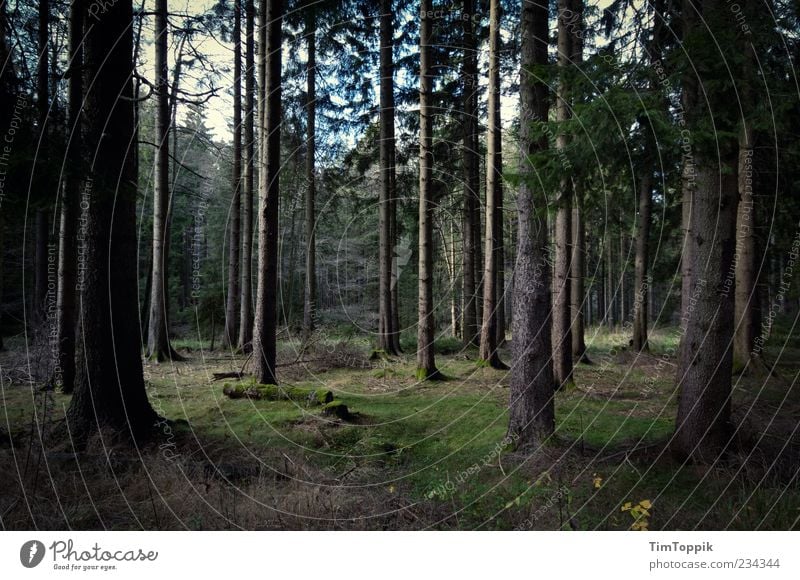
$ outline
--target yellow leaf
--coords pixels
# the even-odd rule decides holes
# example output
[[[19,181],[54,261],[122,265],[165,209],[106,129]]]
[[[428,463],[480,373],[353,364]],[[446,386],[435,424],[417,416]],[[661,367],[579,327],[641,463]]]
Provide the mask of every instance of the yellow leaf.
[[[621,507],[621,511],[627,511],[631,510],[632,504],[631,502],[627,502]]]
[[[646,509],[650,509],[652,506],[652,504],[650,500],[646,499],[644,500],[642,500],[639,505],[644,508]]]

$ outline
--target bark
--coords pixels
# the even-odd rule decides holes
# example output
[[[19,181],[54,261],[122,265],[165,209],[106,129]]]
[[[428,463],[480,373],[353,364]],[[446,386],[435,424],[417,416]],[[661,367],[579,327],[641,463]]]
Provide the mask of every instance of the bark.
[[[170,200],[169,175],[169,144],[171,117],[169,102],[167,51],[168,30],[167,25],[167,0],[157,0],[155,14],[155,51],[156,59],[155,68],[156,80],[155,84],[156,108],[155,139],[156,143],[154,177],[152,256],[152,277],[150,299],[150,311],[148,323],[148,340],[147,355],[152,361],[180,360],[180,356],[171,347],[168,335],[167,303],[169,299],[167,251],[169,242],[167,226]]]
[[[70,393],[74,390],[75,368],[75,296],[76,274],[76,231],[82,178],[81,119],[82,83],[81,79],[83,22],[82,17],[82,0],[72,0],[70,11],[70,28],[69,35],[70,51],[67,125],[69,133],[67,157],[68,161],[63,192],[60,222],[58,268],[58,290],[57,301],[58,323],[57,331],[58,355],[56,378],[56,387],[60,387],[65,393]]]
[[[317,292],[316,283],[316,254],[315,231],[316,218],[315,205],[316,192],[315,163],[316,96],[316,16],[311,8],[307,8],[307,101],[306,191],[305,208],[305,229],[306,247],[304,299],[304,334],[307,339],[314,330],[316,311]]]
[[[720,168],[714,166],[714,161],[706,160],[697,164],[695,197],[691,212],[692,228],[689,240],[691,261],[689,308],[684,312],[685,330],[681,343],[677,374],[679,396],[674,447],[681,455],[701,461],[713,461],[728,444],[730,432],[730,407],[732,356],[731,341],[733,329],[733,300],[724,294],[725,277],[733,266],[734,233],[736,208],[736,171],[720,176]]]
[[[499,69],[500,29],[500,0],[491,0],[490,6],[488,113],[487,134],[486,207],[485,249],[483,295],[483,314],[480,341],[480,358],[484,363],[494,368],[506,368],[499,356],[498,347],[498,305],[499,283],[498,265],[500,258],[500,217],[498,205],[502,192],[501,130],[500,119],[500,73]]]
[[[35,322],[40,325],[44,324],[47,318],[47,290],[48,284],[47,275],[48,267],[47,263],[48,257],[49,231],[47,210],[38,208],[35,215],[34,247],[34,282],[33,317]]]
[[[761,372],[765,370],[763,359],[754,347],[759,327],[759,305],[757,289],[758,271],[757,267],[755,229],[757,225],[753,191],[753,162],[754,148],[752,127],[745,121],[740,132],[738,160],[738,190],[739,200],[736,229],[735,298],[734,371],[748,373]]]
[[[261,88],[260,97],[264,102],[260,121],[262,138],[261,161],[262,170],[259,176],[259,240],[256,309],[253,343],[256,380],[263,384],[277,384],[276,371],[277,300],[279,190],[281,117],[282,113],[281,88],[281,53],[283,9],[282,0],[265,0],[261,9],[261,20],[266,30],[260,35],[264,42],[260,43],[259,59],[263,61],[264,81]]]
[[[548,60],[548,3],[544,0],[533,0],[522,4],[521,25],[520,134],[520,185],[517,197],[518,222],[517,237],[517,257],[514,275],[512,347],[514,359],[511,374],[508,436],[517,447],[538,446],[553,434],[555,426],[554,395],[554,382],[551,354],[551,304],[550,271],[547,262],[547,195],[538,182],[528,156],[548,146],[546,138],[534,139],[531,125],[535,122],[546,122],[548,117],[548,86],[529,72],[531,68],[546,65]]]
[[[49,0],[40,0],[38,7],[38,52],[37,81],[37,99],[39,139],[36,155],[40,178],[39,182],[46,188],[50,186],[49,171],[45,164],[49,162],[47,128],[49,116],[49,33],[50,5]],[[35,215],[35,228],[33,316],[37,324],[43,324],[47,318],[47,293],[48,281],[47,250],[49,239],[48,217],[46,208],[38,208]]]
[[[480,254],[479,243],[476,247],[476,225],[479,230],[480,216],[480,198],[477,119],[478,119],[478,84],[477,63],[478,57],[477,40],[474,24],[471,18],[463,18],[464,50],[462,76],[464,84],[463,119],[463,170],[464,192],[463,241],[463,291],[462,325],[465,344],[479,345],[477,278],[480,270],[475,268],[481,263],[475,256]],[[475,10],[475,0],[464,0],[464,14],[471,15]]]
[[[249,349],[252,339],[253,320],[252,307],[252,258],[254,171],[254,154],[255,146],[254,123],[255,71],[254,63],[255,33],[255,11],[254,0],[246,0],[245,8],[246,18],[245,77],[244,140],[244,157],[242,195],[242,208],[241,279],[241,290],[238,347],[243,351]]]
[[[570,301],[571,287],[571,269],[570,265],[571,251],[572,183],[570,177],[565,175],[562,179],[556,201],[557,208],[555,228],[555,244],[553,316],[553,345],[554,373],[556,384],[559,388],[573,382],[573,372]],[[569,89],[565,74],[570,65],[573,53],[573,39],[572,28],[575,15],[572,0],[558,0],[558,64],[561,74],[558,91],[556,117],[557,121],[564,122],[570,119]],[[569,139],[562,125],[556,138],[556,148],[565,150]]]
[[[585,254],[586,250],[585,235],[585,229],[583,217],[582,205],[579,200],[573,209],[572,218],[571,298],[571,307],[573,318],[572,337],[572,355],[575,362],[591,363],[586,352],[585,335],[584,306],[589,304],[585,293]]]
[[[432,80],[432,23],[428,15],[431,10],[431,0],[421,0],[420,49],[420,136],[419,215],[419,258],[418,281],[419,288],[418,307],[417,376],[419,380],[435,379],[442,377],[435,364],[434,342],[435,336],[435,321],[433,309],[433,263],[432,230],[433,222],[432,179],[433,156],[432,149],[433,130],[432,125]]]
[[[687,211],[690,226],[687,244],[690,294],[684,296],[683,326],[686,330],[681,341],[677,372],[679,394],[673,450],[682,457],[699,462],[712,462],[717,460],[730,443],[731,384],[734,299],[730,294],[729,277],[734,265],[735,230],[738,198],[737,151],[736,140],[726,136],[734,131],[724,116],[719,116],[715,127],[720,133],[711,145],[702,141],[695,149],[694,179],[687,182],[691,204]],[[717,38],[717,27],[730,25],[730,10],[719,0],[703,0],[699,2],[687,0],[684,4],[685,25],[683,42],[689,57],[705,75],[729,74],[704,48],[709,38]],[[683,89],[688,98],[697,102],[706,94],[695,80],[693,69],[686,72]],[[727,106],[721,95],[710,94],[710,111]],[[687,120],[690,131],[703,126],[697,118],[702,113],[698,110]],[[698,39],[703,43],[698,51]]]
[[[652,190],[653,176],[649,170],[641,176],[640,181],[638,220],[635,243],[635,279],[634,286],[635,290],[634,305],[633,338],[632,348],[635,352],[649,351],[648,340],[648,301],[651,281],[648,273],[649,251],[649,241],[652,206]]]
[[[81,334],[75,390],[67,413],[71,437],[81,440],[99,427],[108,427],[117,435],[139,437],[147,434],[157,417],[149,403],[144,384],[137,316],[137,254],[135,164],[131,146],[134,135],[132,6],[131,0],[117,0],[103,15],[103,25],[88,28],[84,40],[84,83],[87,89],[84,99],[85,116],[83,125],[86,150],[94,152],[83,191],[87,203],[85,228],[80,255],[83,261],[78,280]],[[89,17],[84,3],[84,20]]]
[[[234,348],[238,339],[238,322],[240,311],[239,304],[241,221],[242,150],[242,106],[241,83],[242,70],[241,55],[241,0],[234,0],[234,18],[233,33],[234,55],[233,118],[233,173],[232,177],[233,189],[230,211],[229,251],[225,322],[223,346],[227,348]]]
[[[392,5],[391,0],[381,0],[380,33],[380,170],[381,184],[379,204],[379,313],[378,348],[389,354],[400,354],[393,335],[396,331],[393,308],[396,304],[391,296],[397,283],[393,278],[395,264],[394,247],[395,169],[394,96],[394,65],[393,61],[394,29]]]

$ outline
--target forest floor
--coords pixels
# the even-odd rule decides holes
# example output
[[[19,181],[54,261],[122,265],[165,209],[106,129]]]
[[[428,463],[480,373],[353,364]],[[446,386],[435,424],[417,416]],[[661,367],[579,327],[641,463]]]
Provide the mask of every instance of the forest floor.
[[[620,333],[588,329],[590,364],[577,365],[575,387],[556,395],[557,435],[532,456],[505,449],[509,373],[476,366],[474,353],[447,339],[438,344],[438,362],[448,381],[419,383],[414,378],[414,357],[370,361],[367,339],[325,337],[301,354],[292,340],[280,343],[279,374],[284,385],[329,390],[353,413],[347,420],[322,415],[319,408],[302,402],[231,399],[222,393],[226,381],[214,381],[212,373],[239,371],[245,358],[228,352],[202,350],[188,340],[174,342],[187,361],[145,366],[149,398],[160,415],[179,422],[163,422],[154,441],[134,451],[104,434],[75,454],[65,434],[63,415],[69,396],[31,388],[23,346],[0,354],[3,410],[0,429],[0,526],[5,529],[530,529],[626,530],[631,529],[800,529],[800,393],[794,385],[800,370],[800,347],[774,332],[766,360],[778,361],[775,376],[735,377],[733,403],[736,437],[729,453],[713,466],[688,465],[674,459],[668,447],[676,410],[675,373],[676,329],[663,329],[652,336],[652,353],[637,356],[622,348],[628,340]]]

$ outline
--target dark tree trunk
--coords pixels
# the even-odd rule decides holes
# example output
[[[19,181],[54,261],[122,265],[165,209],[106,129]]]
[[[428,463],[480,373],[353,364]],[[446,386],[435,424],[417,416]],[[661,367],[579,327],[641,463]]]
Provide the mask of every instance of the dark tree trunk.
[[[230,209],[229,256],[225,324],[223,346],[227,348],[235,347],[238,337],[238,330],[237,325],[240,313],[239,303],[240,295],[239,291],[240,275],[241,201],[242,169],[242,106],[241,83],[242,70],[241,55],[241,0],[234,0],[234,18],[233,33],[234,55],[233,118],[233,192]]]
[[[433,158],[432,147],[433,134],[432,99],[433,80],[432,59],[432,22],[428,15],[431,10],[431,0],[421,0],[420,43],[420,123],[419,225],[419,275],[417,362],[417,376],[419,380],[435,379],[441,376],[435,364],[434,340],[435,336],[435,321],[433,307],[433,263],[432,230],[433,222],[432,179]]]
[[[48,268],[48,254],[49,236],[48,217],[46,209],[37,209],[35,216],[35,232],[34,239],[35,243],[34,260],[34,288],[33,309],[34,319],[37,324],[44,324],[47,318],[47,308]]]
[[[132,12],[132,0],[117,0],[103,15],[103,25],[89,27],[84,38],[84,82],[87,89],[84,99],[84,128],[85,150],[94,152],[84,188],[87,203],[85,228],[81,231],[83,243],[80,254],[83,260],[78,281],[81,337],[79,341],[78,365],[74,392],[67,414],[72,436],[81,439],[99,427],[109,427],[117,434],[138,437],[146,434],[157,417],[149,403],[144,384],[139,335],[137,324],[136,213],[135,166],[131,146],[134,135]],[[84,21],[88,18],[84,3]]]
[[[480,341],[480,359],[486,364],[494,368],[506,368],[499,357],[497,340],[499,311],[498,304],[499,289],[497,285],[500,279],[498,272],[500,256],[500,209],[498,205],[502,192],[501,130],[499,113],[500,85],[499,57],[500,41],[500,0],[490,0],[489,72],[487,142],[485,251],[483,285],[483,314]]]
[[[573,372],[570,301],[571,297],[571,269],[570,265],[572,229],[571,223],[572,213],[572,183],[570,177],[565,175],[562,179],[556,201],[557,207],[555,230],[555,242],[553,326],[553,367],[556,385],[559,389],[573,381]],[[558,65],[561,71],[557,99],[556,119],[563,124],[570,119],[569,88],[565,73],[571,65],[574,47],[573,27],[577,13],[573,9],[578,2],[571,0],[558,0]],[[556,138],[556,147],[562,151],[566,149],[568,141],[566,128],[562,125]]]
[[[40,185],[48,189],[50,185],[50,173],[46,164],[50,161],[48,157],[49,142],[47,131],[49,115],[49,33],[50,5],[49,0],[40,0],[38,8],[38,40],[37,99],[39,140],[36,153]],[[38,208],[35,215],[35,231],[33,315],[33,320],[38,324],[43,324],[47,318],[48,258],[49,230],[47,208]],[[44,205],[49,205],[45,195]]]
[[[312,8],[307,8],[307,83],[307,132],[306,165],[305,234],[306,240],[304,302],[304,334],[307,339],[313,331],[316,313],[317,290],[316,285],[316,249],[315,236],[316,214],[315,209],[316,187],[315,164],[316,94],[316,16]]]
[[[704,140],[695,145],[693,179],[688,182],[692,204],[687,211],[691,226],[687,242],[690,293],[684,296],[683,322],[685,331],[681,341],[677,372],[679,396],[673,449],[683,457],[702,462],[715,462],[731,442],[730,409],[734,299],[730,294],[729,275],[734,265],[733,261],[738,194],[736,139],[727,137],[735,132],[725,117],[716,113],[730,106],[721,94],[708,96],[693,75],[697,69],[712,78],[729,73],[728,69],[704,48],[711,39],[726,38],[722,27],[733,26],[731,12],[721,0],[703,0],[699,2],[686,0],[683,5],[685,22],[683,45],[696,67],[686,71],[683,89],[691,100],[699,102],[701,98],[710,98],[709,107],[692,111],[686,125],[695,135],[707,120],[701,116],[709,110],[715,111],[715,126],[720,133],[711,144]]]
[[[635,263],[633,342],[632,346],[635,352],[648,351],[648,298],[650,290],[650,278],[648,274],[649,248],[649,241],[652,205],[652,173],[648,170],[640,179],[638,222],[635,242],[636,246]]]
[[[252,305],[252,261],[254,170],[254,157],[255,145],[254,122],[255,72],[254,61],[255,35],[255,11],[254,0],[246,0],[245,10],[246,14],[245,82],[244,139],[244,151],[242,215],[241,276],[241,291],[238,347],[243,351],[249,349],[252,339],[253,322]]]
[[[512,346],[514,357],[511,376],[508,435],[518,447],[538,446],[553,434],[555,426],[554,383],[551,354],[551,295],[549,267],[547,263],[547,192],[542,190],[528,157],[547,147],[547,138],[534,138],[532,124],[546,122],[548,117],[548,88],[544,82],[529,72],[535,67],[546,66],[548,59],[548,6],[545,0],[523,2],[521,19],[520,138],[520,186],[517,198],[518,221],[517,238],[517,256],[514,277]]]
[[[477,67],[478,56],[477,39],[472,18],[464,18],[463,22],[464,32],[464,47],[462,80],[464,84],[463,121],[463,153],[464,197],[463,236],[463,293],[462,323],[464,343],[477,346],[479,342],[477,279],[481,272],[475,268],[480,263],[476,256],[480,254],[479,244],[476,248],[475,226],[480,224],[480,198],[478,140],[478,95],[479,91]],[[464,0],[464,13],[470,15],[475,11],[475,0]]]
[[[75,296],[76,274],[76,238],[77,212],[80,201],[80,189],[83,175],[82,168],[81,129],[82,74],[83,0],[73,0],[70,9],[70,24],[69,39],[70,45],[68,118],[67,123],[69,133],[67,157],[69,162],[66,171],[61,212],[58,267],[59,277],[57,302],[58,322],[58,361],[56,373],[56,386],[61,388],[65,393],[70,393],[74,390],[75,368]]]
[[[276,371],[278,239],[280,152],[281,117],[282,106],[281,95],[281,53],[283,9],[282,0],[265,0],[261,9],[261,21],[266,31],[260,35],[264,42],[260,43],[259,59],[263,61],[264,79],[259,97],[263,100],[263,114],[260,120],[262,141],[261,154],[262,159],[259,180],[259,250],[258,255],[256,313],[253,342],[255,373],[258,382],[265,384],[277,384]]]
[[[590,303],[586,298],[584,280],[585,282],[585,257],[586,247],[582,203],[576,195],[576,205],[573,209],[572,218],[572,244],[571,281],[571,309],[573,318],[572,337],[572,355],[575,362],[590,363],[586,350],[585,339],[585,332],[584,309]]]
[[[389,354],[399,354],[398,344],[393,334],[399,329],[395,328],[393,291],[396,285],[393,275],[395,264],[394,239],[395,179],[394,85],[393,77],[394,73],[393,55],[394,35],[392,0],[381,0],[380,33],[380,147],[380,165],[381,183],[379,207],[379,311],[378,348]]]
[[[152,245],[152,277],[150,299],[150,311],[148,323],[148,357],[157,362],[168,360],[178,360],[182,358],[171,348],[168,333],[167,304],[169,300],[168,267],[167,259],[169,242],[168,235],[168,217],[170,201],[169,176],[169,143],[171,119],[169,100],[167,52],[168,29],[167,20],[167,0],[157,0],[155,14],[155,45],[156,103],[154,189],[153,205],[154,211]]]

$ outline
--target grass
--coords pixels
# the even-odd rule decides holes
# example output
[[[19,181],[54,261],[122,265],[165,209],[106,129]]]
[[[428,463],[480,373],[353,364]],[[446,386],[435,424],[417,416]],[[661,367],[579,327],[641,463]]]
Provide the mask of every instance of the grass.
[[[81,455],[96,488],[93,498],[109,496],[93,513],[86,508],[87,492],[75,484],[74,468],[48,465],[48,472],[19,469],[21,455],[63,453],[65,442],[42,451],[28,438],[36,405],[49,398],[50,424],[56,426],[69,397],[57,393],[43,394],[23,385],[3,388],[3,404],[14,447],[0,447],[4,489],[18,489],[0,501],[3,528],[50,527],[109,525],[99,514],[119,510],[120,495],[137,499],[113,518],[111,527],[159,529],[291,528],[354,529],[629,529],[634,520],[623,504],[650,500],[649,529],[797,529],[800,512],[800,491],[796,477],[797,439],[791,439],[790,452],[775,456],[766,441],[787,441],[786,428],[795,425],[800,399],[783,378],[741,381],[736,390],[735,408],[754,410],[742,419],[741,446],[738,452],[710,469],[676,463],[664,449],[675,419],[674,359],[663,356],[675,347],[675,330],[666,329],[652,336],[652,355],[636,356],[622,349],[626,340],[620,332],[586,333],[592,365],[578,365],[574,385],[556,396],[557,431],[548,445],[530,456],[512,452],[505,440],[509,373],[476,365],[475,353],[444,341],[436,361],[448,381],[418,382],[413,355],[368,362],[370,344],[360,339],[336,342],[332,337],[297,361],[295,344],[282,344],[281,380],[288,386],[330,390],[356,415],[351,422],[321,416],[319,407],[295,401],[232,400],[222,394],[223,382],[212,382],[210,373],[240,369],[243,359],[221,352],[192,352],[187,362],[146,366],[148,396],[161,416],[188,421],[188,427],[178,425],[167,436],[178,460],[164,461],[164,442],[157,442],[120,475],[113,476]],[[72,507],[73,517],[26,511],[19,497],[30,487],[33,474],[38,474],[42,511],[60,503]],[[800,351],[794,349],[780,364],[788,377]],[[768,425],[773,430],[760,440],[751,427]],[[7,366],[13,355],[6,353],[0,362]],[[510,352],[503,350],[500,358],[510,362]],[[141,480],[153,482],[146,494]]]

